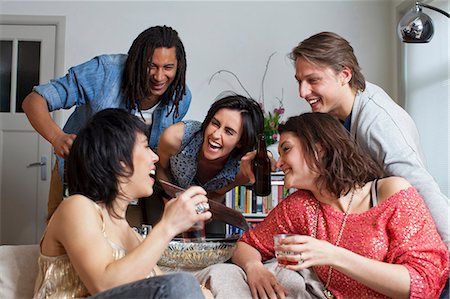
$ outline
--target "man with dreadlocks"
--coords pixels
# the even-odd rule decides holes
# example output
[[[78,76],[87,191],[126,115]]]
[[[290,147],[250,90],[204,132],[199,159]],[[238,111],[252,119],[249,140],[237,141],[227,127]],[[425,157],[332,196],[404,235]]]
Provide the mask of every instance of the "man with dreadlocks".
[[[109,108],[123,108],[143,119],[147,124],[151,125],[149,143],[151,149],[156,149],[160,134],[169,126],[182,120],[188,110],[191,100],[191,94],[185,82],[186,66],[186,59],[184,47],[176,31],[166,26],[155,26],[145,30],[135,39],[127,54],[100,55],[82,64],[70,68],[65,76],[35,87],[31,93],[24,99],[22,107],[30,122],[37,132],[52,144],[57,158],[57,162],[52,173],[48,206],[48,219],[63,199],[64,159],[68,157],[73,142],[78,132],[96,112]],[[69,109],[76,106],[62,130],[51,118],[50,112],[59,109]]]

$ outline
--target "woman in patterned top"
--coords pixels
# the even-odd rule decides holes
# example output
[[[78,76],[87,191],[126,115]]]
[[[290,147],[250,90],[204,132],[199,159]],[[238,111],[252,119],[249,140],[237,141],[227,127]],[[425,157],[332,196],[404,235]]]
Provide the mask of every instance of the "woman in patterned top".
[[[160,158],[157,175],[162,178],[167,179],[184,188],[194,185],[203,187],[212,198],[224,194],[235,186],[248,182],[248,178],[242,175],[240,171],[240,158],[253,149],[256,143],[258,133],[263,131],[263,113],[258,103],[253,100],[240,95],[228,95],[214,102],[210,108],[203,123],[196,121],[183,121],[173,125],[166,129],[161,137],[157,152]]]
[[[311,267],[324,285],[324,295],[328,298],[409,298],[438,298],[447,278],[449,261],[447,250],[420,195],[405,179],[398,177],[383,177],[383,170],[353,142],[341,124],[331,115],[319,113],[307,113],[291,118],[285,124],[279,126],[281,136],[279,146],[280,158],[277,163],[285,175],[285,187],[300,189],[277,205],[263,222],[254,229],[244,234],[238,244],[232,260],[246,272],[248,284],[253,297],[286,298],[286,289],[273,272],[268,271],[262,262],[273,258],[275,250],[291,253],[278,255],[278,259],[292,261],[295,265],[281,266],[291,270],[300,271]],[[282,241],[281,245],[274,248],[273,236],[280,233],[298,234]]]
[[[248,182],[248,178],[240,172],[240,160],[247,152],[252,151],[256,143],[257,135],[262,132],[264,119],[262,110],[256,101],[237,94],[232,94],[223,97],[214,102],[208,112],[203,123],[196,121],[183,121],[175,124],[166,129],[160,139],[157,151],[160,158],[158,165],[157,176],[185,188],[195,185],[203,187],[208,193],[208,198],[223,202],[225,193],[234,187]],[[157,205],[157,200],[153,200],[146,203],[148,213],[151,219],[149,223],[155,223],[162,213],[163,204]],[[214,221],[206,226],[206,236],[215,236],[223,234],[224,230],[223,223]]]

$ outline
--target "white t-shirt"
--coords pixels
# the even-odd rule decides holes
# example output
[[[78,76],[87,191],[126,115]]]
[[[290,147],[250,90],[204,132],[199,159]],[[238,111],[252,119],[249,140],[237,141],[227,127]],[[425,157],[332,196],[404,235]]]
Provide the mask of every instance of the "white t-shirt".
[[[141,110],[140,112],[136,110],[135,115],[137,116],[148,125],[151,125],[152,123],[152,115],[154,111],[155,110],[157,105],[156,105],[151,108],[146,110]]]

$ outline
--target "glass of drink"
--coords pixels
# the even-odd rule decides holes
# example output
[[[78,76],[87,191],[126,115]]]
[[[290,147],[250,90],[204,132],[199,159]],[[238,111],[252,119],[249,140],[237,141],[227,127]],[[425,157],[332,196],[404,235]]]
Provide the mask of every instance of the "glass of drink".
[[[181,234],[184,242],[201,242],[205,241],[205,234],[204,221],[199,221],[194,223],[194,224],[191,228]]]
[[[284,251],[275,251],[275,255],[279,264],[282,265],[297,265],[298,263],[298,261],[291,261],[284,259],[279,258],[279,255],[284,255],[295,254],[294,252]],[[280,245],[280,240],[284,239],[287,237],[294,236],[297,234],[277,234],[273,236],[274,242],[274,246]]]

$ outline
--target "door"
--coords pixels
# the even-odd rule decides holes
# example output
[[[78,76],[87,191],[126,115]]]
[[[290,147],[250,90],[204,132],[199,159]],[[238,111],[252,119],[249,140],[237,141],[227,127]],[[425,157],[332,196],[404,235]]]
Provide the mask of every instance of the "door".
[[[0,144],[0,244],[33,244],[38,243],[46,224],[47,204],[50,176],[50,170],[52,153],[51,145],[34,130],[21,108],[21,104],[24,98],[31,90],[34,85],[46,82],[54,77],[56,26],[52,25],[39,26],[19,25],[0,25]]]

